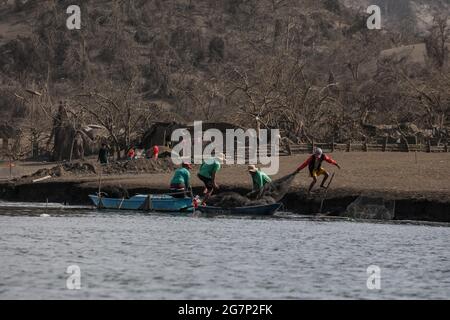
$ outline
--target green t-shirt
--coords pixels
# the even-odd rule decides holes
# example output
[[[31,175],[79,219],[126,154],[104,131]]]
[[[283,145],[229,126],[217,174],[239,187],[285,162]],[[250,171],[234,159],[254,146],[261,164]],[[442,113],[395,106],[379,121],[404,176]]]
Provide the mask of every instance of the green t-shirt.
[[[259,170],[252,176],[253,184],[253,189],[255,190],[259,190],[264,187],[264,185],[271,182],[272,181],[270,177],[265,173]]]
[[[204,176],[202,177],[210,178],[211,180],[213,172],[217,172],[220,170],[221,166],[220,162],[216,159],[209,159],[205,161],[204,161],[199,170],[199,175]]]
[[[188,169],[184,168],[180,168],[176,170],[173,177],[171,181],[171,184],[182,184],[189,188],[190,184],[190,173]]]

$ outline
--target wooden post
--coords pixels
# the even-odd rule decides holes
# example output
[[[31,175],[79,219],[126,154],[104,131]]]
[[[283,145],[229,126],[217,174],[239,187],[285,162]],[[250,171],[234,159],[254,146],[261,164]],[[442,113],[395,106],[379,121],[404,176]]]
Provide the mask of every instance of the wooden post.
[[[256,132],[257,130],[256,134],[257,132],[258,143],[257,147],[259,147],[260,129],[261,130],[260,118],[257,115],[255,119],[256,123]]]
[[[347,144],[347,152],[351,152],[351,140],[349,140]]]
[[[368,152],[367,140],[365,139],[364,138],[363,145],[363,150],[364,152]]]
[[[387,149],[388,137],[385,137],[382,150],[384,152],[386,152]]]
[[[407,138],[403,136],[403,140],[406,148],[406,152],[410,152],[409,144]]]
[[[286,148],[289,156],[293,155],[292,154],[290,143],[290,140],[288,139],[286,139]]]
[[[333,136],[331,144],[331,152],[333,153],[335,150],[335,141],[334,136]]]
[[[101,163],[99,169],[99,173],[98,190],[98,197],[102,198],[101,197],[101,192],[102,184],[102,180],[103,168]]]
[[[430,153],[431,153],[431,140],[429,139],[427,143],[427,151],[425,152]]]
[[[9,179],[12,180],[12,165],[13,167],[12,162],[12,158],[10,155],[9,160]]]
[[[444,145],[444,152],[446,152],[447,154],[448,150],[448,144],[447,141]]]
[[[2,141],[2,145],[3,151],[7,151],[8,149],[9,143],[7,138],[3,138]]]

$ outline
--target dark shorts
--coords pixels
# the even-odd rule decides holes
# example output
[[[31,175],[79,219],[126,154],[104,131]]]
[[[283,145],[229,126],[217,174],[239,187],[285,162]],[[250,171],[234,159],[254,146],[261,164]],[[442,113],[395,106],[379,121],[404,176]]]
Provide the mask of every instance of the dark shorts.
[[[205,177],[199,174],[197,175],[199,179],[203,182],[206,188],[210,190],[214,188],[214,185],[212,179],[210,178]]]
[[[170,187],[170,194],[175,198],[183,198],[187,196],[187,192],[185,188],[184,184],[171,184]]]

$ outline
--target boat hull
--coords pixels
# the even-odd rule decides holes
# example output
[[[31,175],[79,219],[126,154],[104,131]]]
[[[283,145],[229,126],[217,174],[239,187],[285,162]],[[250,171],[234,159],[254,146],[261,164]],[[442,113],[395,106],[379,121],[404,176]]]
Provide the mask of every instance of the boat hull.
[[[226,208],[206,206],[198,207],[196,210],[206,214],[225,215],[247,215],[268,216],[272,215],[282,206],[279,202],[274,204],[265,205],[257,206],[244,207]]]
[[[96,195],[89,195],[89,197],[95,206],[100,209],[125,210],[147,211],[170,212],[193,212],[192,199],[190,198],[176,198],[166,195],[137,195],[128,199],[99,197]]]

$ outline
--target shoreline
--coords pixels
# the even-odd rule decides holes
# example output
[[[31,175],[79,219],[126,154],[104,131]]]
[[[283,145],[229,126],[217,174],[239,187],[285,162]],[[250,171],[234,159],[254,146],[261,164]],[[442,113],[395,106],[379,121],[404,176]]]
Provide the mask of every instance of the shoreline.
[[[361,196],[363,204],[372,207],[389,202],[393,214],[385,220],[405,220],[443,222],[450,222],[450,158],[450,154],[421,154],[417,161],[413,153],[374,153],[360,152],[342,153],[338,152],[330,155],[343,167],[341,171],[327,164],[324,168],[330,172],[336,172],[336,176],[324,202],[323,212],[331,216],[346,216],[346,208]],[[91,205],[88,195],[98,192],[99,176],[95,174],[85,175],[73,175],[69,174],[34,183],[27,179],[14,182],[0,181],[0,200],[26,202],[48,202],[67,203],[73,205]],[[102,176],[102,187],[118,186],[128,189],[130,196],[137,193],[148,194],[152,193],[159,194],[167,192],[172,173],[172,172],[111,174]],[[303,170],[295,179],[289,191],[282,201],[287,211],[300,214],[315,215],[319,210],[322,198],[320,194],[307,195],[306,191],[311,180],[307,172]],[[243,194],[251,190],[251,182],[245,166],[240,165],[232,166],[225,165],[219,173],[218,180],[222,192],[231,191]],[[280,156],[280,171],[273,179],[279,178],[292,172],[308,155]],[[195,194],[200,194],[203,188],[202,184],[196,176],[197,168],[192,171],[192,186]],[[53,164],[46,163],[41,165],[48,167]]]
[[[380,199],[394,201],[395,206],[393,219],[386,219],[397,221],[403,220],[437,222],[450,222],[450,198],[442,201],[427,198],[425,194],[421,198],[414,194],[409,194],[405,192],[396,194],[370,191],[359,193],[354,190],[336,189],[329,192],[323,207],[323,216],[353,218],[345,215],[347,207],[354,202],[361,196],[368,200]],[[0,199],[5,201],[26,202],[37,202],[44,203],[48,201],[54,203],[65,203],[69,205],[92,205],[87,195],[96,193],[99,189],[90,182],[62,181],[51,181],[47,182],[17,184],[11,183],[0,183]],[[304,190],[300,191],[291,190],[287,193],[282,202],[286,211],[304,215],[316,215],[319,211],[322,199],[320,194],[308,196]],[[130,195],[139,193],[146,194],[161,194],[168,191],[164,188],[151,188],[142,186],[138,187],[128,188]],[[244,194],[251,190],[237,186],[223,185],[221,192],[232,191]],[[202,187],[194,186],[193,191],[197,194],[202,191]]]

